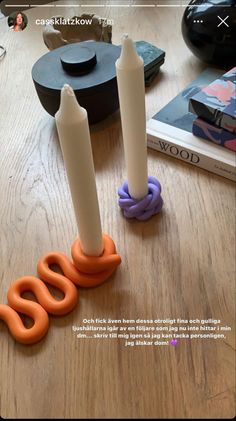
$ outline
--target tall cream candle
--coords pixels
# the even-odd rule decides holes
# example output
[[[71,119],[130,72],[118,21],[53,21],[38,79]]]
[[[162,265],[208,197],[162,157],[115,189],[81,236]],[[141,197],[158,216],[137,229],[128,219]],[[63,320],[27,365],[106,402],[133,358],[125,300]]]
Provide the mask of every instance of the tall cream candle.
[[[55,116],[56,124],[68,179],[79,233],[80,242],[84,253],[89,256],[98,256],[102,254],[103,250],[103,244],[101,223],[95,178],[95,175],[88,122],[87,111],[79,105],[72,89],[69,85],[64,85],[61,92],[61,100],[60,107]]]
[[[144,73],[144,67],[143,60],[136,52],[132,39],[125,35],[122,40],[122,48],[120,57],[116,62],[116,68],[121,117],[123,137],[125,157],[127,172],[129,194],[135,199],[140,199],[148,194],[147,148],[146,125],[145,100]]]

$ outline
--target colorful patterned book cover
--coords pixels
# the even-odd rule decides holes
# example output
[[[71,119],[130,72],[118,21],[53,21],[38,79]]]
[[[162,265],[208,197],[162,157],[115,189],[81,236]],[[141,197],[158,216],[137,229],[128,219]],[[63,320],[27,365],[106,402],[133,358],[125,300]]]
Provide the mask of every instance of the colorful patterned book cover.
[[[214,124],[214,125],[236,134],[236,67],[235,67],[204,88],[190,99],[189,104],[189,111],[195,114],[202,119]]]
[[[215,126],[199,118],[198,118],[193,122],[193,126],[192,131],[194,135],[211,141],[226,148],[236,152],[236,134],[227,131],[221,128]]]

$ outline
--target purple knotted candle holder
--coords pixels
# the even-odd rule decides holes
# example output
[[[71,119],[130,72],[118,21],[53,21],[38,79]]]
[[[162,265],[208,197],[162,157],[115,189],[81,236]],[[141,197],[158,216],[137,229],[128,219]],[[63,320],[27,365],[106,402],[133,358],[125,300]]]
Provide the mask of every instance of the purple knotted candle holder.
[[[139,220],[146,220],[155,214],[159,213],[161,211],[163,204],[163,200],[161,196],[161,187],[160,182],[155,178],[149,175],[148,180],[148,194],[144,198],[140,199],[134,199],[130,196],[128,188],[128,183],[126,180],[124,183],[118,190],[119,200],[119,205],[124,211],[124,216],[127,218],[135,218]]]

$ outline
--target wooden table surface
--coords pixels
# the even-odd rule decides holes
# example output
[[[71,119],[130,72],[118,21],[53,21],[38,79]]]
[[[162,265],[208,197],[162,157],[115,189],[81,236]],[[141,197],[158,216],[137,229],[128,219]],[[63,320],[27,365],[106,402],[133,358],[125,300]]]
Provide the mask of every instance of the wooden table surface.
[[[158,177],[162,185],[165,205],[162,214],[147,222],[127,221],[122,215],[117,205],[117,188],[126,177],[119,112],[91,129],[92,144],[103,230],[112,236],[122,257],[122,264],[110,281],[98,288],[80,291],[79,305],[71,314],[62,318],[50,317],[50,329],[45,339],[36,345],[27,347],[16,343],[11,337],[5,324],[0,321],[0,415],[5,418],[143,418],[232,418],[234,414],[234,349],[233,333],[228,332],[226,340],[180,340],[177,346],[137,347],[124,347],[120,341],[102,340],[78,340],[72,330],[72,325],[80,325],[84,319],[99,318],[125,319],[190,318],[220,319],[223,324],[233,327],[234,321],[235,237],[235,186],[232,182],[154,151],[148,151],[149,174]],[[99,8],[83,7],[59,8],[51,7],[26,10],[29,21],[27,29],[19,34],[9,30],[5,19],[0,22],[0,43],[6,47],[8,53],[0,63],[0,200],[0,257],[0,302],[5,303],[9,285],[15,279],[27,274],[36,275],[36,264],[39,257],[52,250],[59,250],[68,254],[77,232],[67,181],[53,118],[45,112],[39,102],[31,78],[31,66],[47,50],[42,40],[42,28],[34,23],[36,17],[50,17],[58,14],[69,17],[85,11],[114,19],[113,44],[119,43],[122,33],[128,31],[134,40],[144,39],[166,50],[166,61],[159,76],[146,92],[147,119],[155,113],[205,68],[189,51],[182,40],[180,26],[183,8],[105,7]]]

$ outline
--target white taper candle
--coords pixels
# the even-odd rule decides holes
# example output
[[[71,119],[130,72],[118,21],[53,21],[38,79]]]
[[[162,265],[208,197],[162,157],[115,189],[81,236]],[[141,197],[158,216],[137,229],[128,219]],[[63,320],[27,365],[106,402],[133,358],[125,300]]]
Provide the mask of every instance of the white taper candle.
[[[60,107],[55,116],[56,124],[68,179],[74,208],[78,229],[81,246],[85,254],[91,256],[98,256],[102,254],[103,250],[103,245],[102,232],[94,169],[89,128],[87,115],[87,111],[79,105],[72,88],[68,85],[64,85],[61,92],[61,100]]]
[[[122,39],[122,48],[120,57],[116,62],[116,67],[118,88],[124,147],[129,193],[133,199],[140,199],[147,195],[148,191],[147,149],[146,124],[145,101],[144,68],[143,59],[137,53],[132,40],[128,35],[124,35]]]

